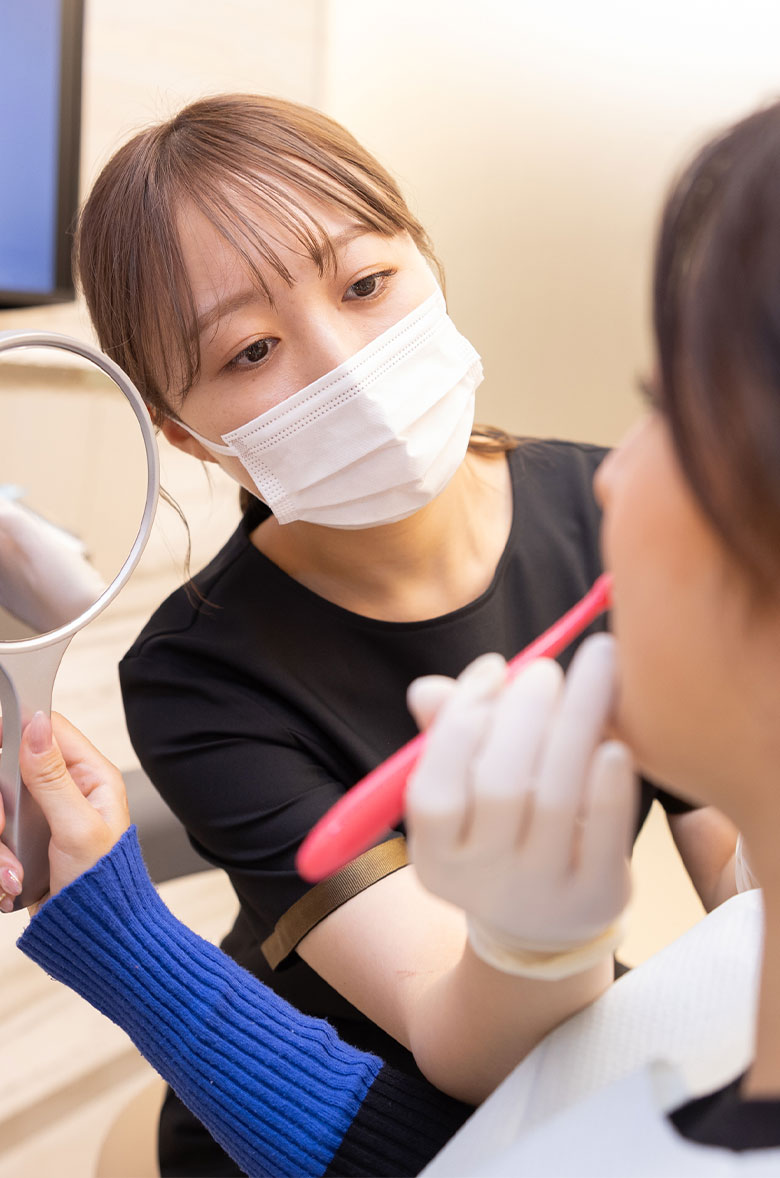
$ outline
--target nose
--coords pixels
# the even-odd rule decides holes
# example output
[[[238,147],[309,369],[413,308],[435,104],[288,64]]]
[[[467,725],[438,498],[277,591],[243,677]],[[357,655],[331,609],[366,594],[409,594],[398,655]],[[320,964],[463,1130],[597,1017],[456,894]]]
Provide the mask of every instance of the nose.
[[[298,373],[299,387],[303,387],[321,378],[341,365],[352,357],[370,341],[365,336],[365,331],[361,332],[355,325],[335,317],[322,321],[310,321],[305,343],[299,354]]]

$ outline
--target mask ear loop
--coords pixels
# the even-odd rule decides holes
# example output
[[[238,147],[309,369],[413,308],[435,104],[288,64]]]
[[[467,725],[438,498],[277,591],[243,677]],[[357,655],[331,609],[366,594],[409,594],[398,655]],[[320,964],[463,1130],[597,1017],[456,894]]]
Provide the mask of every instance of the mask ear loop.
[[[180,419],[176,418],[174,423],[182,428],[210,452],[214,454],[219,454],[227,456],[237,456],[233,447],[229,445],[217,443],[205,438],[195,430]]]

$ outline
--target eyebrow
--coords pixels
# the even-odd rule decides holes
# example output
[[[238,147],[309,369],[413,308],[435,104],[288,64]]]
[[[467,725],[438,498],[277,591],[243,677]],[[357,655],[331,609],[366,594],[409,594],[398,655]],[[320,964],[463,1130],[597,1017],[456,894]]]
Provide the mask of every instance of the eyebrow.
[[[197,334],[200,337],[220,319],[235,313],[258,299],[267,302],[266,295],[256,286],[249,286],[238,291],[225,300],[218,300],[198,315],[196,325]],[[342,248],[358,237],[378,232],[370,226],[357,222],[328,239],[335,250]]]
[[[199,338],[217,321],[242,309],[249,304],[259,299],[268,302],[261,290],[255,286],[251,286],[238,291],[226,300],[218,300],[198,315],[196,328]]]

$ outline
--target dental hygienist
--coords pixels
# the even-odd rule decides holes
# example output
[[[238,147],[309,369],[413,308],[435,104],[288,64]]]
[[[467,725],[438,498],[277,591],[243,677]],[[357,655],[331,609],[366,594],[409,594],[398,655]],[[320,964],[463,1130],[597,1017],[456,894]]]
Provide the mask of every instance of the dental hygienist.
[[[556,983],[500,975],[472,952],[463,913],[427,893],[408,864],[402,828],[325,883],[309,889],[295,873],[295,853],[305,834],[340,795],[416,731],[404,700],[409,680],[430,673],[455,675],[484,650],[513,655],[578,599],[599,574],[598,513],[590,482],[604,451],[593,446],[520,440],[474,425],[474,395],[483,375],[479,357],[448,318],[431,244],[389,175],[344,129],[315,111],[276,99],[224,95],[200,101],[131,140],[107,163],[82,211],[77,236],[77,269],[101,346],[134,379],[168,441],[200,460],[216,462],[242,486],[243,521],[209,566],[159,608],[119,668],[129,729],[142,765],[201,853],[228,872],[242,906],[225,948],[303,1012],[328,1017],[344,1039],[468,1102],[478,1102],[547,1030],[594,998],[610,981],[604,960]],[[733,891],[734,829],[711,808],[696,809],[645,783],[636,829],[659,796],[693,880],[708,908]],[[162,1114],[161,1172],[227,1176],[237,1172],[171,1095]]]

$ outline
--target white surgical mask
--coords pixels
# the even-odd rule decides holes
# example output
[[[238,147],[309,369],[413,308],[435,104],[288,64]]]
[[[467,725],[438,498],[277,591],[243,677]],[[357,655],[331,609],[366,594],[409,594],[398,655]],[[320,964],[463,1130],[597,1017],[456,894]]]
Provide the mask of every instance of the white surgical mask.
[[[448,317],[442,292],[438,292],[335,369],[246,424],[222,436],[224,446],[207,440],[180,421],[181,425],[213,453],[237,457],[280,524],[300,520],[336,528],[364,528],[400,521],[426,505],[444,489],[465,457],[474,419],[474,392],[483,378],[480,357]]]

